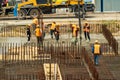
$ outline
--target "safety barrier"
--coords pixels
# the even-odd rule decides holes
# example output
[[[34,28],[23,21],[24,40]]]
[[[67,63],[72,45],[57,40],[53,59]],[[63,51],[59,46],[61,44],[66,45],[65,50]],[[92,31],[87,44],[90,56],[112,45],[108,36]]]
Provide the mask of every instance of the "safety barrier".
[[[1,58],[0,56],[1,60],[2,60],[6,62],[12,63],[21,61],[25,62],[24,61],[26,62],[28,60],[32,61],[37,60],[41,60],[41,63],[43,63],[51,59],[52,57],[52,59],[59,58],[59,60],[60,63],[64,63],[62,62],[60,62],[61,60],[65,60],[67,61],[68,64],[70,62],[66,60],[73,59],[77,57],[78,55],[79,50],[79,46],[75,46],[70,43],[72,42],[69,42],[65,41],[67,42],[61,41],[63,42],[58,42],[58,43],[54,41],[53,42],[49,42],[45,41],[44,43],[43,41],[43,45],[39,45],[36,43],[0,43],[1,47],[0,48],[0,53],[2,53]]]
[[[85,50],[85,48],[78,45],[74,45],[69,42],[65,41],[63,43],[63,41],[61,42],[44,42],[43,45],[37,45],[37,43],[1,43],[0,46],[0,61],[1,59],[0,66],[0,79],[13,80],[24,80],[22,79],[33,80],[35,79],[40,80],[52,80],[55,78],[58,80],[92,80],[89,74],[88,69],[92,75],[92,76],[94,79],[95,80],[100,80],[97,78],[100,78],[101,79],[101,75],[100,77],[94,65],[94,64],[92,60],[91,53]],[[107,79],[107,77],[106,76],[109,76],[109,71],[108,68],[104,73],[104,70],[108,67],[101,67],[101,65],[105,65],[102,62],[100,66],[103,70],[102,70],[104,74],[107,74],[108,72],[108,75],[105,75],[102,79]],[[104,45],[108,47],[108,44],[101,44],[102,46]],[[102,51],[107,51],[106,48]],[[87,69],[86,67],[86,63],[88,67]],[[57,67],[56,65],[57,63]],[[111,79],[110,77],[109,79]]]
[[[71,77],[71,80],[73,79],[84,80],[89,80],[91,79],[87,70],[85,66],[83,60],[82,62],[80,47],[79,45],[74,45],[69,42],[50,42],[46,42],[42,44],[44,45],[39,45],[36,43],[1,43],[0,46],[0,53],[2,53],[0,56],[2,63],[1,61],[0,71],[1,71],[5,72],[3,74],[0,72],[0,79],[13,80],[25,80],[23,79],[30,80],[52,80],[56,78],[57,80],[61,80],[62,77],[62,80],[70,80],[70,78],[68,77]],[[45,64],[47,64],[46,66],[42,66]],[[54,65],[57,63],[57,66]],[[59,66],[59,71],[58,69]],[[69,76],[70,75],[71,75],[73,76]],[[61,77],[60,75],[61,73]],[[70,74],[71,73],[73,74]]]
[[[106,26],[108,30],[110,30],[111,33],[115,36],[120,36],[120,24],[118,23],[114,23],[110,22],[112,23],[96,23],[92,24],[91,22],[90,27],[91,30],[89,31],[92,33],[102,33],[102,26],[104,25],[108,25]]]
[[[102,28],[103,34],[109,43],[109,44],[113,49],[115,53],[115,55],[118,55],[118,43],[116,39],[115,39],[111,33],[106,27],[106,25],[103,25]]]
[[[91,74],[92,74],[93,80],[99,80],[99,75],[95,67],[93,62],[89,56],[88,55],[89,53],[84,49],[86,48],[82,47],[82,56],[88,67]]]
[[[26,37],[26,26],[18,26],[12,25],[14,26],[9,26],[1,27],[0,30],[0,37]],[[113,35],[120,35],[120,24],[116,24],[118,23],[114,24],[107,24],[107,27]],[[70,24],[60,24],[60,35],[62,35],[68,33],[66,34],[71,35],[71,31]],[[102,33],[102,25],[104,24],[99,24],[101,23],[97,24],[99,23],[95,24],[90,24],[90,33]],[[50,30],[49,31],[50,25],[46,24],[44,25],[45,27],[44,32],[45,30],[46,34],[49,34]],[[32,29],[31,32],[33,33]],[[83,26],[82,27],[83,29]]]

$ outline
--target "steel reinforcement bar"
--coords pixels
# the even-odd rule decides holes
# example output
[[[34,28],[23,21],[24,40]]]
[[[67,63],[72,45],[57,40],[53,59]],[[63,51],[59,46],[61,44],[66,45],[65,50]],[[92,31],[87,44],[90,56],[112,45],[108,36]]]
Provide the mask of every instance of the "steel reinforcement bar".
[[[98,80],[99,79],[99,75],[95,67],[93,62],[89,56],[88,57],[88,52],[86,51],[84,47],[80,48],[82,49],[82,54],[81,52],[82,56],[82,57],[87,65],[89,70],[92,75],[92,77],[94,80]]]
[[[118,44],[117,40],[113,37],[112,33],[106,28],[106,25],[102,25],[102,31],[104,36],[107,40],[109,43],[109,44],[113,49],[115,53],[115,55],[118,55]]]

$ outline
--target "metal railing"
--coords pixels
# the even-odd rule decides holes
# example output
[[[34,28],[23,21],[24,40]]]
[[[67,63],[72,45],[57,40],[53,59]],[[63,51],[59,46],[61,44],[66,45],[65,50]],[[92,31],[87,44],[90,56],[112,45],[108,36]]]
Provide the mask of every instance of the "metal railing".
[[[117,40],[113,37],[112,33],[106,28],[106,25],[103,25],[102,28],[103,34],[109,43],[109,44],[113,49],[115,53],[115,55],[118,55],[118,44]]]
[[[92,60],[88,55],[89,53],[86,51],[84,47],[82,47],[82,56],[89,69],[90,73],[92,74],[93,80],[99,80],[99,75],[96,68],[95,68],[94,64]]]
[[[68,77],[71,77],[71,79],[85,80],[85,79],[89,80],[91,79],[82,59],[80,53],[81,53],[79,45],[74,46],[69,42],[58,42],[60,43],[52,42],[46,42],[42,44],[44,45],[39,46],[35,43],[20,44],[16,43],[1,43],[0,49],[2,54],[0,55],[1,61],[1,66],[0,71],[2,71],[3,71],[2,73],[0,72],[1,76],[0,75],[0,79],[7,80],[21,80],[25,79],[30,80],[57,80],[55,79],[60,80],[60,75],[61,73],[62,80],[69,80],[70,78]],[[56,67],[55,65],[57,62],[58,66]],[[42,65],[47,64],[47,66],[46,67]],[[59,70],[58,72],[58,68],[59,66]],[[71,75],[73,76],[68,76]],[[71,73],[73,74],[70,74]]]
[[[26,26],[17,26],[13,25],[15,26],[11,26],[1,27],[0,30],[0,37],[26,37]],[[120,34],[120,24],[119,24],[115,23],[117,24],[114,24],[110,25],[112,24],[107,24],[107,29],[109,29],[112,34],[116,36],[116,35],[119,36]],[[71,31],[70,24],[60,24],[60,29],[59,27],[60,33],[60,35],[68,34],[69,36],[71,33]],[[96,33],[94,34],[98,33],[102,33],[102,25],[105,25],[103,24],[99,24],[101,23],[97,24],[90,24],[90,33]],[[50,30],[49,28],[51,27],[49,25],[44,23],[45,30],[44,28],[44,30],[46,34],[49,34]],[[42,23],[41,24],[43,27]]]
[[[48,42],[46,41],[42,44],[44,45],[38,46],[36,42],[28,43],[0,43],[0,61],[1,59],[0,65],[1,63],[0,70],[0,79],[7,80],[24,80],[22,79],[32,80],[36,79],[39,80],[51,80],[57,76],[59,75],[57,74],[55,75],[53,71],[55,70],[55,65],[53,69],[50,69],[52,68],[52,64],[56,64],[57,63],[61,73],[62,79],[65,80],[89,80],[91,79],[82,60],[83,57],[85,61],[89,67],[89,69],[95,80],[98,80],[98,74],[92,61],[88,55],[87,54],[88,52],[82,48],[78,44],[75,46],[72,45],[71,42],[64,41],[60,42],[52,42],[54,41]],[[0,35],[0,37],[26,37],[26,31],[25,26],[15,26],[11,27],[7,27],[1,28]],[[116,44],[114,44],[115,40],[113,36],[112,38],[111,36],[107,31],[106,29],[102,32],[108,36],[110,41],[109,43],[111,44],[101,44],[102,48],[102,49],[105,54],[110,53],[114,54],[113,50],[114,51],[118,50],[118,43]],[[60,30],[60,35],[63,35],[67,33],[69,37],[71,34],[71,28],[68,26],[70,25],[61,25]],[[103,28],[101,24],[90,24],[92,33],[101,33]],[[42,64],[47,63],[51,66],[47,68],[50,68],[46,79],[46,76],[44,72],[44,68]],[[46,33],[49,34],[49,28],[46,28]],[[59,80],[60,78],[61,77],[56,78]],[[113,46],[111,50],[111,45]],[[120,29],[116,30],[119,31],[119,30]],[[82,57],[81,55],[82,53]]]

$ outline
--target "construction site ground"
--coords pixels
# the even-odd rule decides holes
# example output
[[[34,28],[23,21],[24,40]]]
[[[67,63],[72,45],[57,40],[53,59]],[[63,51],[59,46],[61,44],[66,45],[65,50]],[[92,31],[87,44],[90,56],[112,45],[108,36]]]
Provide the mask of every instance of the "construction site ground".
[[[96,66],[97,71],[99,72],[100,80],[109,80],[107,79],[112,80],[119,80],[120,78],[119,73],[120,75],[120,70],[119,65],[120,67],[120,61],[119,63],[120,56],[118,55],[119,56],[109,55],[103,55],[105,54],[101,55],[99,61],[100,59],[100,62],[98,66]],[[90,44],[94,44],[94,42],[97,38],[98,39],[100,43],[108,43],[107,41],[102,34],[90,34],[91,38],[91,41],[90,42],[86,41],[85,42],[84,35],[82,35],[82,45],[85,46],[86,49],[90,52],[91,52],[91,48]],[[80,72],[75,72],[77,71],[82,71],[78,69],[80,68],[76,69],[78,68],[76,67],[80,65],[75,65],[77,64],[73,63],[74,67],[75,68],[71,68],[70,67],[71,66],[67,64],[66,66],[62,64],[62,65],[59,66],[64,68],[62,68],[64,72],[65,70],[64,71],[65,68],[67,72],[65,73],[69,75],[66,76],[73,76],[70,74],[69,73],[74,72],[78,73],[78,77]],[[60,41],[66,41],[64,42],[69,41],[70,41],[70,37],[68,40],[68,35],[61,35],[60,37]],[[47,34],[44,41],[48,41],[49,40],[51,42],[55,42],[55,39],[51,39],[49,34]],[[27,42],[26,38],[27,39],[26,37],[22,38],[17,38],[23,41],[23,43],[26,43]],[[34,42],[36,42],[36,37],[34,36],[32,36],[31,43]],[[8,40],[8,42],[14,42],[15,38],[10,38],[12,39]],[[91,53],[89,54],[88,54],[91,58],[93,61],[93,54]],[[6,38],[1,38],[0,42],[6,41],[5,40]],[[117,40],[120,41],[119,37],[116,37]],[[84,70],[85,72],[85,75],[87,71],[85,71],[87,69]],[[68,69],[67,66],[69,66],[69,67]],[[120,53],[120,52],[119,50],[119,55]],[[69,68],[71,69],[69,71]],[[72,69],[73,69],[73,72],[72,71]],[[120,48],[118,49],[120,50]],[[19,70],[18,72],[20,72]]]
[[[118,53],[119,55],[116,56],[112,54],[111,55],[107,54],[109,55],[104,54],[100,56],[99,61],[99,65],[97,66],[95,66],[99,74],[99,80],[118,80],[120,79],[120,36],[114,36],[117,40],[119,44],[119,48],[117,49],[119,49]],[[77,77],[79,77],[80,71],[83,71],[83,73],[88,74],[88,75],[84,75],[87,76],[89,78],[89,71],[86,69],[87,67],[86,65],[82,65],[82,63],[78,65],[77,65],[74,63],[75,61],[73,63],[74,66],[71,66],[67,64],[68,65],[63,64],[59,66],[64,68],[62,68],[63,73],[68,74],[67,76],[69,76],[67,80],[72,80],[70,76],[72,76],[72,75],[68,73],[70,73],[74,74],[74,72],[79,74],[78,75]],[[84,39],[84,35],[82,33],[82,46],[86,46],[85,47],[90,54],[88,54],[93,61],[93,54],[91,52],[91,44],[94,44],[94,42],[96,39],[99,40],[100,43],[108,43],[104,36],[102,36],[104,35],[99,33],[97,34],[90,34],[91,38],[91,41],[89,42]],[[94,15],[98,16],[96,18],[98,19],[95,19],[95,17],[91,18],[86,18],[86,20],[89,20],[91,22],[95,20],[95,22],[99,20],[101,21],[102,20],[119,20],[119,18],[120,14],[118,13],[110,14],[108,18],[108,14],[104,13],[100,14],[91,14],[89,15]],[[12,74],[15,75],[14,73],[14,69],[18,70],[18,75],[21,75],[23,71],[24,75],[25,74],[24,70],[26,70],[26,72],[28,72],[32,74],[32,71],[38,74],[41,72],[41,75],[44,75],[43,70],[42,71],[43,67],[42,65],[40,70],[40,66],[39,67],[35,66],[31,69],[27,69],[22,67],[24,69],[22,70],[21,71],[20,66],[19,68],[17,67],[12,70],[12,68],[9,68],[13,66],[11,65],[9,65],[8,67],[8,71]],[[27,46],[26,42],[27,44],[27,38],[25,37],[0,37],[0,43],[14,43],[12,42],[17,43],[17,42],[20,43],[25,43]],[[4,24],[5,26],[8,25],[22,25],[20,24],[24,25],[28,24],[32,22],[32,20],[13,20],[11,21],[0,21],[0,23],[3,27]],[[44,20],[46,24],[53,21],[57,21],[59,23],[68,23],[66,24],[71,23],[78,23],[78,19],[76,18],[71,18],[73,19],[68,19],[62,20],[64,19],[58,20],[60,19],[53,19],[49,20],[49,19]],[[60,35],[60,43],[61,41],[66,42],[68,42],[69,40],[69,43],[72,37],[71,34],[66,34],[64,35]],[[55,42],[55,39],[51,39],[50,35],[48,34],[47,34],[44,41],[47,42],[47,41],[54,42]],[[30,43],[36,42],[36,37],[33,35],[31,39],[31,41]],[[80,41],[79,37],[78,39],[78,41],[77,45],[79,45]],[[81,66],[81,70],[79,70],[78,66]],[[29,65],[29,63],[25,63],[28,65]],[[37,70],[39,69],[40,71],[38,72]],[[67,69],[66,72],[65,69],[66,69]],[[3,49],[0,49],[0,51],[1,50]],[[38,64],[40,65],[42,64]],[[72,78],[74,78],[73,76]],[[44,80],[44,78],[42,79]],[[22,80],[21,78],[20,80]],[[1,54],[1,51],[0,52]],[[1,58],[2,60],[2,57]],[[68,67],[70,68],[67,68]]]

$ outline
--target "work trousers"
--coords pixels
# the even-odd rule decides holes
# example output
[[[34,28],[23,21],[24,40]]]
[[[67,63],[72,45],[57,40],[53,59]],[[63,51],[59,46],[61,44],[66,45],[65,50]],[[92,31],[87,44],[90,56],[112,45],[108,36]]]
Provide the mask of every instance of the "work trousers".
[[[99,64],[99,55],[95,55],[94,53],[94,64],[97,65]]]
[[[56,41],[60,40],[59,39],[59,34],[60,33],[56,32],[55,37]]]
[[[56,31],[51,29],[50,32],[51,38],[53,38],[53,33],[55,36],[54,32]]]
[[[90,33],[85,31],[84,30],[84,34],[86,41],[88,38],[90,42]]]
[[[37,37],[37,44],[41,45],[42,43],[42,37],[38,36]]]
[[[30,41],[31,36],[29,34],[28,37],[27,41]]]

